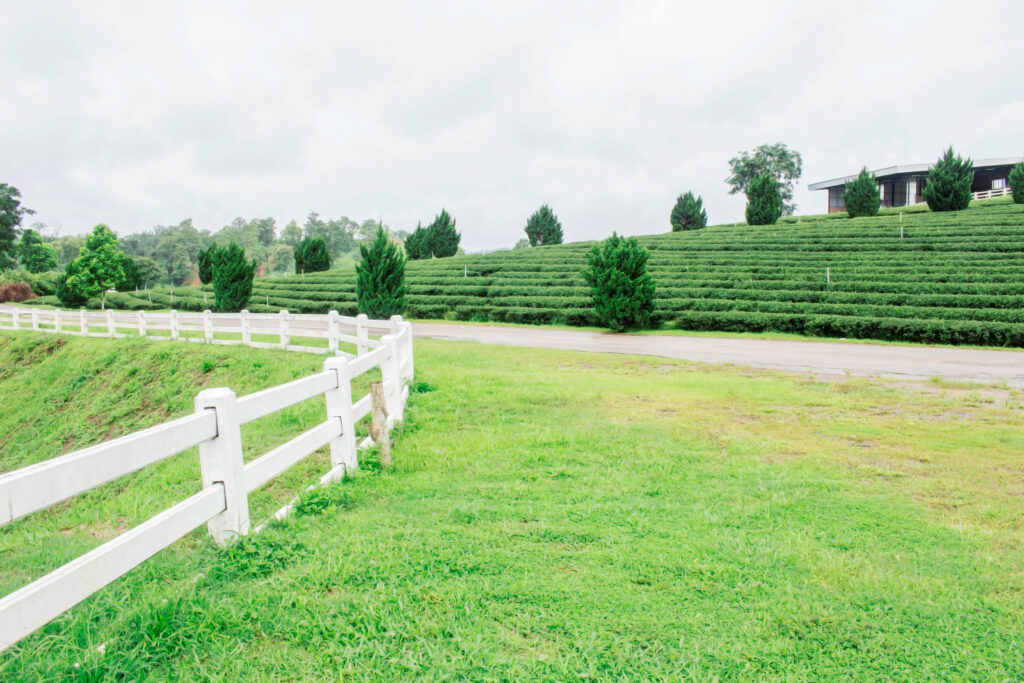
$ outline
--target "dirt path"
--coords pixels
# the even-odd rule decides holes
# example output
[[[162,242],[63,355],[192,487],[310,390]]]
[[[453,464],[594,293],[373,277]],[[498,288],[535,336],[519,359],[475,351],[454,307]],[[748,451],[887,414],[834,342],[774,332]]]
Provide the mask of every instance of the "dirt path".
[[[648,355],[711,363],[722,363],[773,369],[836,375],[878,376],[911,380],[923,380],[939,377],[947,380],[1005,384],[1024,388],[1024,351],[1012,351],[869,344],[850,342],[790,341],[749,338],[724,338],[664,335],[630,335],[554,329],[423,323],[413,323],[414,337],[478,342],[482,343],[594,352]]]

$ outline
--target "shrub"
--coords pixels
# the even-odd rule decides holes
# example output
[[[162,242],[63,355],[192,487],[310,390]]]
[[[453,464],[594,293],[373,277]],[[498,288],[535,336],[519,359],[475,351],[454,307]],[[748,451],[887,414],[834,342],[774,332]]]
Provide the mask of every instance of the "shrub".
[[[614,234],[592,249],[587,255],[588,265],[582,272],[582,276],[591,289],[595,310],[602,325],[616,331],[647,328],[652,325],[655,284],[645,268],[650,253],[640,246],[636,238],[625,238]]]
[[[670,216],[672,232],[704,228],[707,224],[707,215],[702,203],[702,198],[694,196],[692,192],[688,192],[678,197]]]
[[[0,285],[0,303],[15,302],[19,302],[37,298],[36,294],[32,290],[29,284],[24,282],[14,282]]]
[[[360,245],[361,261],[356,267],[357,280],[356,285],[358,310],[372,318],[382,319],[405,312],[405,296],[407,289],[404,281],[406,260],[395,244],[390,242],[383,228],[379,227],[374,240],[368,247],[364,245]]]
[[[544,204],[529,217],[525,229],[530,246],[550,245],[563,243],[563,233],[561,224],[557,217],[549,206]]]
[[[746,222],[750,225],[772,225],[778,220],[782,211],[782,198],[779,191],[778,183],[770,173],[764,173],[750,182],[746,192],[748,202],[746,209]]]
[[[81,265],[77,259],[68,264],[65,269],[64,276],[58,282],[55,293],[62,306],[66,308],[78,308],[84,306],[88,301],[88,294],[83,291],[80,287],[76,285],[77,280],[75,276],[79,274]]]
[[[971,200],[971,187],[974,175],[973,163],[970,158],[964,159],[954,154],[951,146],[936,163],[934,167],[929,173],[922,195],[933,212],[965,210],[969,205]]]
[[[430,252],[435,258],[441,258],[453,256],[458,253],[461,236],[455,229],[455,221],[443,208],[441,212],[428,227]]]
[[[1009,176],[1009,183],[1012,193],[1014,203],[1019,204],[1024,204],[1024,163],[1017,163],[1011,170]]]
[[[848,215],[852,218],[863,216],[871,217],[877,215],[881,202],[880,189],[874,177],[863,167],[857,178],[850,182],[846,183],[846,188],[843,196]]]
[[[247,261],[245,251],[233,240],[226,248],[220,248],[214,253],[213,268],[213,287],[215,299],[215,307],[218,312],[236,312],[245,308],[251,295],[256,264],[255,260]]]

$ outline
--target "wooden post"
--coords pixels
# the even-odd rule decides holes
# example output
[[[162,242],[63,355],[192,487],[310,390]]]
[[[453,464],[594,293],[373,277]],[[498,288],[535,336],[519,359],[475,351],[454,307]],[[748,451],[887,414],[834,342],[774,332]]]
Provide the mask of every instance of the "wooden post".
[[[331,357],[326,359],[323,367],[325,371],[334,371],[337,376],[338,385],[336,389],[325,392],[326,411],[328,419],[340,419],[342,431],[341,436],[330,441],[330,448],[332,469],[343,466],[345,472],[350,473],[358,470],[354,417],[352,405],[351,382],[348,366],[348,359],[343,357]]]
[[[88,336],[89,329],[88,326],[87,314],[85,308],[80,308],[80,323],[81,333],[86,336]]]
[[[338,336],[338,325],[339,313],[335,310],[330,310],[327,317],[328,349],[329,354],[335,354],[338,350],[339,343]]]
[[[169,312],[169,320],[170,336],[172,340],[179,340],[179,333],[177,317],[177,312],[172,308]]]
[[[382,381],[385,386],[385,399],[387,404],[389,420],[392,424],[403,420],[403,414],[401,397],[402,391],[402,384],[400,375],[398,338],[391,335],[385,335],[380,339],[389,350],[388,357],[381,363],[382,375]]]
[[[287,309],[283,309],[279,311],[279,319],[280,329],[279,333],[280,339],[280,348],[286,349],[289,343],[289,330],[288,321],[289,313]]]
[[[145,310],[138,310],[138,326],[139,336],[143,337],[146,336],[147,332],[145,314]]]
[[[368,336],[367,323],[368,319],[366,314],[358,314],[356,317],[356,335],[358,339],[357,348],[357,355],[361,356],[366,353]]]
[[[226,388],[213,388],[200,391],[195,400],[196,411],[215,410],[217,419],[217,436],[199,445],[199,451],[203,488],[220,483],[224,486],[225,510],[208,521],[208,528],[215,541],[222,544],[229,540],[248,533],[250,524],[240,428],[237,413],[237,400],[234,392]]]
[[[389,413],[383,387],[383,382],[371,382],[370,387],[370,393],[372,405],[370,435],[379,447],[381,467],[385,469],[391,467],[391,457],[389,427]]]
[[[247,309],[243,309],[240,313],[240,323],[242,343],[247,346],[251,344],[251,337],[249,316],[249,312]]]
[[[204,337],[205,343],[210,344],[213,339],[213,333],[211,313],[209,309],[203,310],[203,317]]]
[[[106,309],[107,327],[107,331],[108,337],[112,338],[116,337],[116,331],[113,313],[111,309]]]

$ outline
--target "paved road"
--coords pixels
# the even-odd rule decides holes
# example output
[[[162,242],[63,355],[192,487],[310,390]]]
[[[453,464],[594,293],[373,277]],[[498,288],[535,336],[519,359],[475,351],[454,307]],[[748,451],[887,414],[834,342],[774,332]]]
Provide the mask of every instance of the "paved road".
[[[726,338],[667,335],[628,335],[555,329],[413,323],[414,336],[447,340],[473,341],[482,343],[595,352],[648,355],[711,363],[723,363],[781,370],[835,375],[878,376],[911,380],[925,380],[936,377],[950,380],[1006,384],[1024,388],[1024,351],[987,350],[870,344],[850,342],[789,341],[749,338]]]

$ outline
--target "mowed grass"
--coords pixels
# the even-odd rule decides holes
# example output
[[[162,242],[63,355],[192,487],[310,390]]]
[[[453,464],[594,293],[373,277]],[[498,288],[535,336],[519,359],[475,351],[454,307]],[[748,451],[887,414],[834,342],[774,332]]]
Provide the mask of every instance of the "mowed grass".
[[[1024,397],[1016,390],[849,379],[834,380],[650,359],[417,340],[417,386],[395,444],[393,470],[381,473],[370,456],[358,476],[303,499],[298,515],[224,550],[212,546],[201,529],[0,656],[2,680],[322,680],[469,679],[473,680],[878,679],[1018,679],[1024,676],[1024,488]],[[9,469],[60,451],[66,431],[112,409],[94,404],[124,398],[127,407],[106,429],[133,429],[188,410],[195,390],[223,382],[246,392],[314,370],[323,359],[302,354],[149,342],[70,339],[59,349],[42,352],[53,336],[4,334],[0,336],[0,392],[15,405],[1,424],[0,466]],[[0,530],[0,569],[6,593],[123,526],[130,526],[198,487],[196,455],[187,453],[159,467]],[[323,405],[313,401],[244,437],[250,456],[323,419]],[[254,517],[267,513],[327,467],[322,453],[256,498]],[[80,405],[54,405],[54,395],[86,362],[119,357],[78,391]],[[69,447],[111,435],[98,426]],[[50,381],[33,392],[26,383],[33,377]]]

